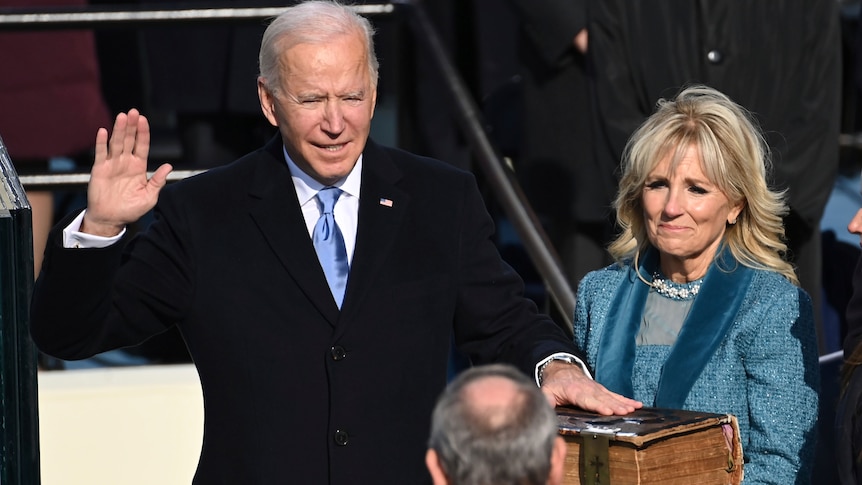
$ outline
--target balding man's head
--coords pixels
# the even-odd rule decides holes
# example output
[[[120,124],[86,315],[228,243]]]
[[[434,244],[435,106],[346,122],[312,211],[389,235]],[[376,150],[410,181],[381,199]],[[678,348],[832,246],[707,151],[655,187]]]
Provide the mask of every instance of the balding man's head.
[[[433,415],[427,462],[436,484],[465,485],[544,485],[548,483],[558,483],[554,475],[562,475],[562,465],[565,449],[562,439],[558,437],[556,415],[537,386],[515,368],[507,365],[496,364],[471,368],[463,373],[450,384],[439,399]],[[552,475],[552,463],[555,459],[556,471]],[[558,453],[560,458],[551,458]]]

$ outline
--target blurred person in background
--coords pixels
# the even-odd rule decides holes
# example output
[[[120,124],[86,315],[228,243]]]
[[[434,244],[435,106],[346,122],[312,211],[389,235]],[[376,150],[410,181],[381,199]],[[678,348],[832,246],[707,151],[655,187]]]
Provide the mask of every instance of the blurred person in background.
[[[98,128],[105,126],[112,120],[103,97],[93,34],[90,30],[25,30],[0,32],[0,135],[7,148],[14,166],[19,175],[48,174],[51,160],[57,158],[69,158],[88,167],[91,163],[94,134]],[[51,190],[27,190],[27,197],[32,209],[33,230],[34,274],[38,275],[49,230],[54,223],[54,196]],[[0,8],[20,7],[27,10],[43,8],[58,9],[88,5],[85,0],[42,0],[16,1],[0,0]]]
[[[520,25],[518,43],[519,75],[520,105],[517,112],[520,116],[517,149],[514,161],[515,172],[531,205],[540,217],[560,258],[563,270],[573,290],[587,272],[600,268],[612,262],[606,248],[614,236],[612,201],[616,188],[613,165],[597,163],[595,152],[597,141],[594,131],[594,112],[586,58],[589,47],[587,0],[507,0],[515,13]],[[512,104],[513,99],[503,99],[504,103]]]

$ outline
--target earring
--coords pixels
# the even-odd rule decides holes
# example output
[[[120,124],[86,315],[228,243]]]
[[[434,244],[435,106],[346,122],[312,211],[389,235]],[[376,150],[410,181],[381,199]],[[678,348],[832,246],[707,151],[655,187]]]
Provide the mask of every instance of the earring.
[[[728,221],[729,224],[731,225],[735,225],[737,223],[737,219],[733,219],[732,221]]]

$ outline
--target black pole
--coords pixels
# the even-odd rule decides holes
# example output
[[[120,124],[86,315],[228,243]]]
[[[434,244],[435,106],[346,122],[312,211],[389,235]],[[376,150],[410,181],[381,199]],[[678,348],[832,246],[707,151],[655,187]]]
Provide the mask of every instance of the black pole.
[[[0,366],[0,450],[0,484],[5,485],[40,485],[38,421],[37,359],[35,347],[29,336],[29,303],[33,280],[32,222],[30,206],[4,145],[0,138],[0,246],[2,253],[0,260]]]

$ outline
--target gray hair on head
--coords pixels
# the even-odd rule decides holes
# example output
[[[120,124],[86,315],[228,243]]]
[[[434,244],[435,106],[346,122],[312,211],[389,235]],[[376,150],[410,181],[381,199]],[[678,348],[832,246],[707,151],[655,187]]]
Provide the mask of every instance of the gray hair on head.
[[[514,367],[502,363],[469,368],[451,382],[439,399],[433,413],[429,447],[437,452],[441,467],[452,485],[545,485],[550,473],[550,462],[558,427],[556,413],[535,383]],[[507,402],[492,406],[477,405],[468,398],[471,386],[481,380],[499,376],[512,382],[516,389],[516,396]]]
[[[274,94],[278,94],[280,83],[279,58],[283,52],[298,44],[323,44],[337,36],[355,34],[361,35],[365,43],[369,75],[373,86],[377,85],[379,65],[375,52],[373,40],[374,30],[369,20],[357,13],[350,7],[334,1],[322,0],[311,0],[289,7],[282,13],[273,19],[264,32],[259,55],[259,75],[264,81],[264,85]]]

